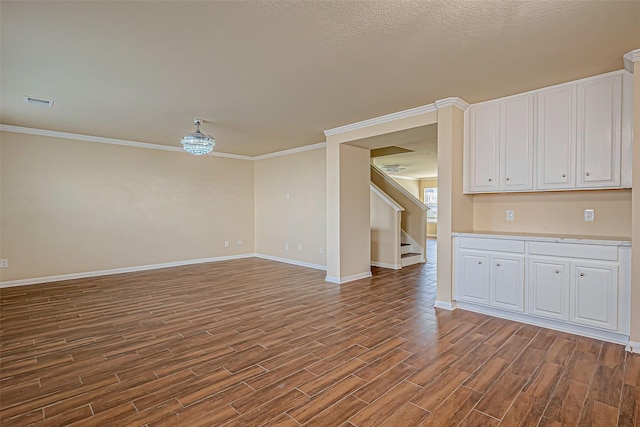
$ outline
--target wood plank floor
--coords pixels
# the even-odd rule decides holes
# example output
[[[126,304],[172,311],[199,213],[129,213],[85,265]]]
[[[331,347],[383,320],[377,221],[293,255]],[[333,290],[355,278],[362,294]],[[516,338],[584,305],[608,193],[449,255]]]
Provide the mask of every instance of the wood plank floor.
[[[1,289],[0,416],[2,426],[268,426],[413,426],[519,426],[640,426],[640,355],[627,354],[621,346],[459,310],[450,312],[432,308],[435,296],[435,265],[414,265],[399,271],[374,268],[374,277],[340,286],[324,282],[324,272],[258,259],[238,260],[6,289]]]

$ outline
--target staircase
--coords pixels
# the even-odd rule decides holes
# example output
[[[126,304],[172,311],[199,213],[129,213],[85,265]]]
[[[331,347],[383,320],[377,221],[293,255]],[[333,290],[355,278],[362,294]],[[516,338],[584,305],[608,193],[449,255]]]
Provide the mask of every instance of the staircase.
[[[411,243],[401,243],[401,249],[400,247],[401,255],[401,266],[404,267],[422,262],[422,255],[416,252],[412,252],[413,248]]]

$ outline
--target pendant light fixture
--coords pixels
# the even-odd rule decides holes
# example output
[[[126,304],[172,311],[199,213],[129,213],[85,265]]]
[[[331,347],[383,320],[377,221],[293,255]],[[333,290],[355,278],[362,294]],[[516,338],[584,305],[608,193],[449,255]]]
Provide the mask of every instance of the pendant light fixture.
[[[202,155],[210,153],[215,145],[215,139],[207,135],[200,131],[200,126],[204,120],[198,119],[194,119],[194,125],[196,125],[196,131],[183,137],[181,142],[185,151],[195,155]]]

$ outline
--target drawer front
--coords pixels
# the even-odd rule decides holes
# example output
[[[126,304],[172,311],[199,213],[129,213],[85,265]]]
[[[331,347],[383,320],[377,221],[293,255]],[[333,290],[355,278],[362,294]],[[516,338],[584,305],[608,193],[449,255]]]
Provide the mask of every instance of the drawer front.
[[[482,250],[505,252],[524,253],[525,246],[523,240],[515,240],[501,239],[485,238],[463,237],[459,237],[459,248]]]
[[[529,242],[529,253],[533,255],[555,256],[562,257],[616,261],[618,260],[618,248],[615,246],[606,246],[582,244],[562,243],[540,242]]]

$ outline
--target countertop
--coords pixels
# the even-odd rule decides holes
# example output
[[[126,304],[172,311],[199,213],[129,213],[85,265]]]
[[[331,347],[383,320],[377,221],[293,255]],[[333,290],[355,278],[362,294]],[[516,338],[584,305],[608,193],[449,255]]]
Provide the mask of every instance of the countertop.
[[[597,244],[602,245],[625,246],[631,246],[631,238],[618,236],[595,236],[573,235],[538,233],[494,232],[496,231],[470,230],[452,232],[452,236],[460,236],[482,238],[494,238],[498,237],[503,239],[533,241],[540,241],[564,243]]]

